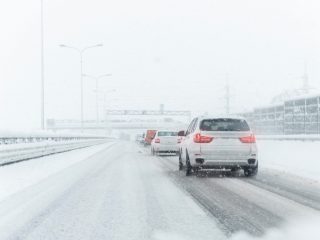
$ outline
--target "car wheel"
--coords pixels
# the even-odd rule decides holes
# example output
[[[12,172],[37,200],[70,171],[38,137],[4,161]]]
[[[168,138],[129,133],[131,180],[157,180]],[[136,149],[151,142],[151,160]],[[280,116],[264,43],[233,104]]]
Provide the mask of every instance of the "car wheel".
[[[247,177],[252,177],[257,175],[258,171],[258,163],[257,166],[253,167],[249,167],[244,169],[244,175]]]
[[[186,176],[190,176],[192,172],[192,168],[190,162],[188,154],[186,154]]]
[[[183,170],[183,165],[180,151],[179,153],[179,171]]]

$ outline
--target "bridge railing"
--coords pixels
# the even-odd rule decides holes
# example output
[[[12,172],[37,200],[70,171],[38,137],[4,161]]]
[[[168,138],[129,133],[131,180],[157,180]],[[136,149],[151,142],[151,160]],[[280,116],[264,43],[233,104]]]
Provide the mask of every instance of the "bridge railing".
[[[302,135],[258,135],[256,136],[258,141],[261,140],[271,140],[288,141],[320,141],[320,135],[314,134],[310,135],[306,134]]]
[[[101,136],[85,134],[66,133],[66,134],[47,132],[37,132],[33,133],[23,132],[1,132],[0,130],[0,145],[7,144],[29,143],[46,142],[52,142],[69,141],[82,140],[99,139],[103,139],[107,138],[105,136]]]

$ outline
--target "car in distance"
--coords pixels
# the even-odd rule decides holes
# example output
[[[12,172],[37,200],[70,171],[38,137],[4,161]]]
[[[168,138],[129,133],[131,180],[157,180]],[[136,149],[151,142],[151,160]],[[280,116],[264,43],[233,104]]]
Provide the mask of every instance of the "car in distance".
[[[139,144],[143,142],[144,140],[143,134],[137,134],[135,138],[136,143],[140,143]]]
[[[179,150],[179,141],[178,132],[176,131],[170,131],[161,130],[157,131],[151,143],[151,151],[152,155],[171,154],[177,154]]]
[[[245,176],[253,176],[257,174],[258,170],[258,153],[255,136],[251,130],[246,120],[241,117],[231,117],[227,116],[217,117],[205,117],[197,117],[192,120],[186,132],[181,130],[178,134],[180,136],[184,136],[184,140],[181,142],[179,152],[179,170],[185,169],[187,177],[191,172],[203,169],[230,169],[232,172],[243,168]]]
[[[151,145],[151,143],[157,131],[158,130],[147,130],[145,134],[144,135],[144,143],[145,147],[147,145]]]

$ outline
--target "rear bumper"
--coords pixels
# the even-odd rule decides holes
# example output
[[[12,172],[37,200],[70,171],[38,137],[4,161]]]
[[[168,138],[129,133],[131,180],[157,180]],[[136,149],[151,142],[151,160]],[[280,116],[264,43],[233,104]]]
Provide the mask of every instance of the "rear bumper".
[[[170,153],[170,152],[175,153],[179,151],[179,146],[175,145],[154,145],[153,147],[156,152],[165,153],[165,152]]]
[[[167,151],[178,152],[179,150],[179,146],[177,145],[164,145],[156,144],[154,145],[153,146],[154,150],[158,152],[159,150],[159,152],[162,151]]]
[[[195,167],[199,167],[205,169],[219,169],[223,168],[227,169],[236,168],[253,167],[257,165],[258,160],[256,159],[254,159],[254,164],[250,164],[249,165],[248,160],[204,160],[204,162],[202,163],[196,163],[191,166]]]
[[[163,156],[167,156],[168,155],[169,156],[176,155],[179,153],[175,151],[158,151],[156,154],[160,156],[160,155]]]
[[[257,165],[258,163],[258,159],[257,154],[252,154],[244,156],[210,156],[202,155],[198,154],[200,155],[193,155],[190,159],[190,164],[194,167],[200,167],[206,169],[211,169],[209,168],[215,169],[224,168],[229,169],[234,168],[253,167]]]

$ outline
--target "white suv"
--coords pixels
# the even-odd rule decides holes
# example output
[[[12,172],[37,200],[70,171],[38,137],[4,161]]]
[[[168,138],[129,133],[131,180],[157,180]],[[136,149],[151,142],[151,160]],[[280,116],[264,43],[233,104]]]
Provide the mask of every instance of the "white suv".
[[[224,116],[220,117],[206,117],[198,117],[193,119],[186,132],[180,131],[178,135],[181,136],[185,136],[183,141],[181,142],[179,152],[179,170],[186,169],[186,176],[190,175],[192,171],[195,171],[203,169],[230,169],[232,172],[243,168],[245,176],[253,176],[257,174],[258,170],[258,161],[256,141],[255,137],[249,126],[244,118]]]

